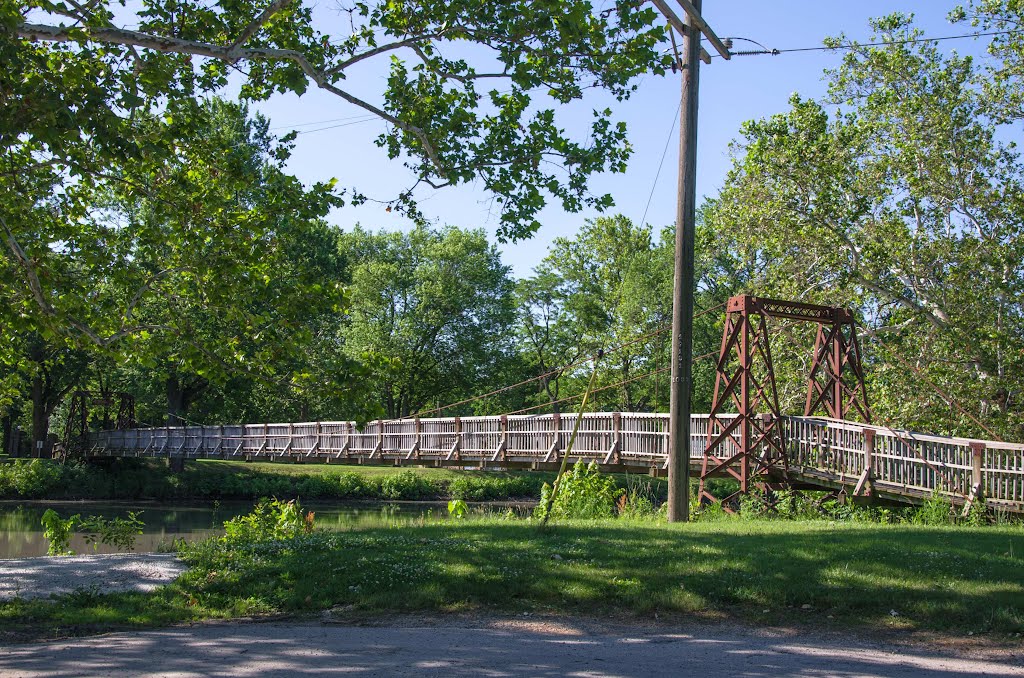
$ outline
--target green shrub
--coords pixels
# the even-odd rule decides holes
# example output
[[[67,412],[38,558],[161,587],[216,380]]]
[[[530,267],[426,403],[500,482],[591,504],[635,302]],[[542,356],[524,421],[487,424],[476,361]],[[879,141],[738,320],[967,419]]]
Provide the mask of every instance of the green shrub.
[[[570,472],[564,474],[559,483],[558,493],[550,510],[550,518],[589,519],[612,517],[616,506],[616,502],[625,491],[617,486],[613,479],[600,473],[596,462],[586,465],[581,461],[577,461]],[[553,488],[545,482],[541,492],[540,502],[534,512],[534,517],[543,520],[547,512],[547,506]]]
[[[468,506],[465,501],[458,499],[453,499],[448,502],[447,508],[450,516],[457,519],[464,519],[469,510]]]
[[[33,459],[31,460],[15,460],[9,464],[0,465],[0,497],[24,498],[28,499],[45,497],[55,489],[63,484],[63,470],[60,465],[49,460]]]
[[[382,498],[389,499],[400,499],[411,500],[436,498],[442,495],[441,488],[435,485],[427,479],[411,471],[405,471],[392,475],[388,475],[381,481],[380,492]]]
[[[230,519],[224,523],[225,535],[222,539],[225,543],[240,544],[253,544],[294,538],[312,532],[314,521],[314,512],[304,512],[297,500],[284,501],[262,498],[250,513]]]
[[[935,492],[918,507],[910,516],[909,522],[916,525],[941,526],[952,524],[956,522],[955,508],[950,500],[937,492]]]
[[[653,484],[650,479],[642,476],[627,475],[625,492],[617,500],[617,512],[620,517],[633,519],[642,518],[650,518],[658,515],[658,508],[657,495]]]
[[[139,519],[140,511],[129,511],[128,518],[116,518],[108,519],[101,516],[89,516],[79,522],[79,528],[84,534],[85,541],[96,548],[99,543],[112,546],[123,551],[134,551],[136,536],[143,533],[144,522]]]
[[[341,474],[336,478],[338,497],[344,499],[350,499],[371,498],[379,495],[379,487],[373,484],[365,482],[363,476],[357,473],[349,471]]]
[[[54,556],[75,555],[69,548],[71,534],[79,517],[75,515],[65,519],[61,518],[53,509],[47,509],[42,516],[41,522],[44,529],[44,537],[49,541],[47,555]]]

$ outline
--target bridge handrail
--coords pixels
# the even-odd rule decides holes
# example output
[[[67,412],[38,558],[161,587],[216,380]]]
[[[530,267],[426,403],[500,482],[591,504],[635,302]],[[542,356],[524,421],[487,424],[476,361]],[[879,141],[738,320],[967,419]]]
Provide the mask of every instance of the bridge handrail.
[[[869,424],[818,416],[809,417],[797,416],[787,416],[783,419],[792,419],[806,421],[820,421],[827,422],[831,427],[844,430],[861,431],[868,429],[875,430],[877,434],[902,436],[920,442],[950,443],[967,446],[973,443],[981,443],[990,448],[1011,450],[1024,452],[1024,443],[1015,443],[985,439],[944,436],[919,432],[906,429],[899,429],[877,424]]]
[[[353,457],[372,461],[467,464],[549,464],[558,460],[575,422],[576,413],[560,414],[415,418],[369,421],[361,427],[350,421],[331,421],[144,428],[99,432],[93,436],[92,454],[242,458],[312,457],[323,461]],[[791,468],[820,483],[843,487],[854,484],[859,492],[865,481],[894,494],[919,497],[938,491],[960,502],[979,487],[990,504],[1024,512],[1024,444],[932,435],[821,417],[785,416],[782,425]],[[616,466],[664,468],[667,461],[668,415],[661,413],[585,412],[572,457]],[[708,436],[709,414],[697,414],[692,417],[691,464],[702,457]]]

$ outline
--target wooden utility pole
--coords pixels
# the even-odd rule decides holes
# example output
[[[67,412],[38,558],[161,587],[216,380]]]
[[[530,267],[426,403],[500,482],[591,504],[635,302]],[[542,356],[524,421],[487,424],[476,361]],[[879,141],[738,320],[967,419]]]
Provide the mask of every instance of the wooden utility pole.
[[[702,32],[723,58],[728,59],[732,56],[701,16],[701,0],[676,0],[687,16],[683,22],[665,0],[651,0],[666,17],[670,25],[682,35],[682,77],[680,119],[680,146],[673,299],[671,385],[668,478],[669,482],[667,515],[670,522],[684,522],[689,520],[689,470],[691,427],[692,356],[694,274],[694,249],[696,218],[696,165],[699,71],[700,61],[710,62],[708,55],[700,47],[700,37]]]

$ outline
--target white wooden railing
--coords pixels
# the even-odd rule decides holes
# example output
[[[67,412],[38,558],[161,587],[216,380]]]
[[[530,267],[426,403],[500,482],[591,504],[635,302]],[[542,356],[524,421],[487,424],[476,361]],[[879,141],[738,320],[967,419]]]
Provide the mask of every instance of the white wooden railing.
[[[98,432],[91,437],[89,456],[134,456],[411,464],[544,468],[558,461],[575,424],[576,414],[377,420],[360,427],[352,422],[318,422],[146,428]],[[1024,445],[929,435],[843,421],[809,417],[783,417],[782,427],[793,481],[862,491],[869,487],[884,495],[920,498],[937,491],[962,502],[979,490],[991,507],[1024,512]],[[584,413],[571,458],[624,468],[664,469],[667,461],[668,415],[646,413]],[[698,466],[707,443],[708,415],[694,415],[691,424],[691,465]]]

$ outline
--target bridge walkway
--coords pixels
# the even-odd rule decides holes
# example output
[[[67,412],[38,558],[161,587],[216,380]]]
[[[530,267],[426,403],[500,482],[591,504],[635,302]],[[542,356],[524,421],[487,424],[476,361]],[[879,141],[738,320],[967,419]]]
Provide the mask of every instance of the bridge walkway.
[[[577,414],[543,414],[379,420],[360,426],[353,422],[317,422],[138,428],[92,433],[86,453],[90,457],[142,457],[180,459],[229,459],[253,461],[434,466],[477,468],[556,470],[575,422]],[[795,487],[843,490],[849,495],[869,495],[915,503],[937,493],[961,505],[980,496],[991,510],[1024,513],[1024,444],[938,436],[819,417],[784,416],[781,429],[788,459],[788,482]],[[664,474],[667,464],[668,414],[603,412],[584,414],[570,461],[597,462],[605,471]],[[709,415],[693,415],[690,469],[697,476],[708,440]]]

